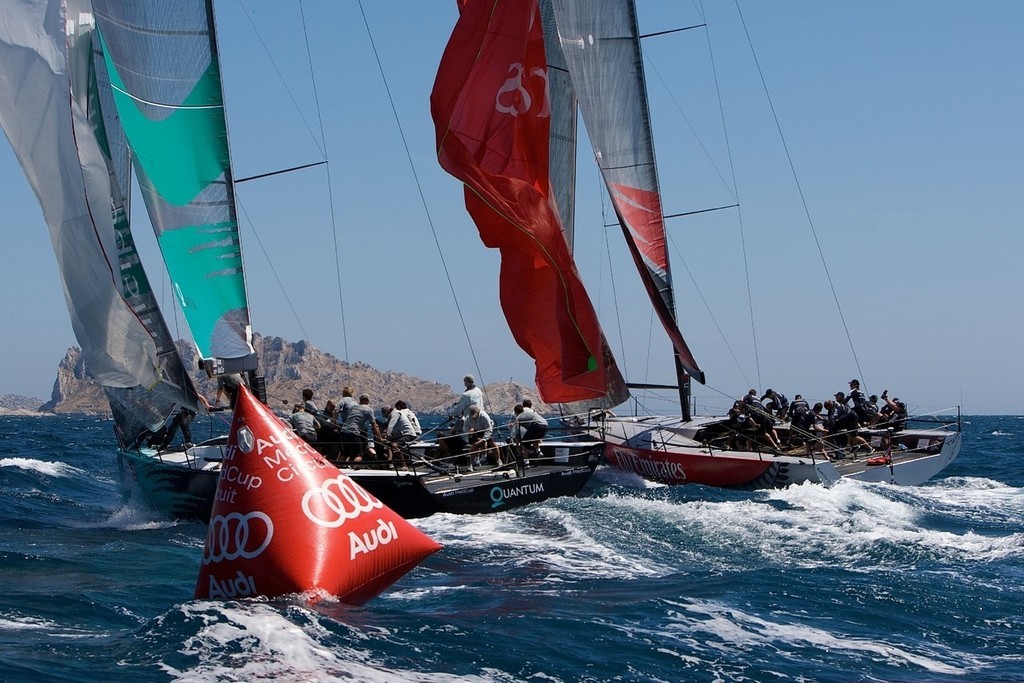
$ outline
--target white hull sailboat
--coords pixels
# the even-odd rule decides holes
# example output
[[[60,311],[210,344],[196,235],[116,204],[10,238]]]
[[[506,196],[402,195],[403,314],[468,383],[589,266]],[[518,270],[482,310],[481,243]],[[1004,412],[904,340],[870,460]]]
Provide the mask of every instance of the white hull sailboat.
[[[796,483],[810,482],[830,485],[842,478],[910,486],[920,485],[931,479],[953,462],[962,446],[961,432],[947,429],[905,429],[893,434],[890,448],[885,430],[862,430],[871,449],[849,453],[833,448],[831,457],[819,454],[797,455],[767,451],[742,451],[712,443],[727,433],[725,418],[707,417],[685,420],[675,417],[649,417],[608,417],[592,430],[605,440],[605,460],[611,466],[663,484],[697,484],[733,488],[777,488]],[[788,426],[778,425],[780,436],[785,439]]]
[[[578,428],[604,441],[606,463],[657,482],[734,487],[772,487],[807,481],[831,483],[843,477],[910,484],[923,483],[950,463],[959,449],[959,433],[942,430],[901,431],[894,439],[894,453],[882,448],[880,435],[871,434],[875,446],[868,455],[848,456],[743,449],[726,432],[726,418],[690,418],[690,380],[706,381],[678,326],[635,5],[633,0],[542,0],[524,3],[468,2],[442,62],[432,99],[440,165],[466,184],[466,204],[486,245],[502,250],[501,299],[506,318],[519,345],[536,360],[538,389],[545,402],[563,404]],[[609,197],[628,248],[654,310],[672,345],[682,414],[676,417],[615,417],[606,411],[628,400],[630,385],[623,381],[570,255],[573,240],[577,109],[582,116]]]
[[[605,440],[607,464],[665,483],[697,483],[715,486],[772,487],[807,481],[830,484],[840,477],[918,485],[936,475],[955,458],[960,446],[959,433],[945,430],[901,430],[893,436],[893,456],[882,432],[865,432],[870,444],[869,452],[845,453],[824,442],[821,446],[833,455],[800,455],[791,451],[742,451],[744,439],[732,439],[726,417],[690,419],[690,377],[704,383],[704,376],[678,330],[650,122],[638,24],[633,0],[612,0],[602,3],[573,3],[568,0],[553,0],[560,25],[569,70],[578,86],[580,105],[610,197],[649,295],[674,348],[682,416],[671,418],[605,417],[589,431]],[[789,424],[776,421],[775,428],[785,443]]]

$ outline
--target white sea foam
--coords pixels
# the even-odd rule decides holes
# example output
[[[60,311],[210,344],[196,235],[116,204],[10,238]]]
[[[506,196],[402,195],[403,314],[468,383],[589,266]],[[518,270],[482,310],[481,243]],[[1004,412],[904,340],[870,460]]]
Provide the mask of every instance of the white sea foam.
[[[241,605],[198,602],[182,607],[186,615],[206,623],[185,641],[179,653],[198,659],[198,664],[183,671],[164,663],[161,667],[177,681],[244,680],[282,683],[314,681],[417,681],[426,682],[503,680],[489,676],[454,676],[449,674],[395,670],[376,660],[370,651],[354,647],[362,640],[378,640],[387,637],[386,633],[365,634],[353,631],[350,639],[351,645],[325,644],[333,635],[314,619],[299,625],[268,604],[249,602]]]
[[[991,433],[992,436],[1013,436],[1013,433],[1009,432],[1005,432],[1000,430],[996,430]]]
[[[619,469],[606,466],[600,466],[595,471],[594,478],[603,483],[638,489],[665,487],[667,485],[650,481],[635,473]]]
[[[671,649],[673,639],[684,644],[688,653],[705,653],[704,661],[710,664],[716,660],[735,661],[739,649],[755,659],[761,651],[786,651],[796,660],[805,659],[804,667],[820,665],[824,668],[840,654],[856,660],[884,661],[895,668],[916,667],[933,674],[960,675],[985,667],[982,662],[961,652],[941,651],[934,646],[921,646],[915,651],[906,645],[898,645],[889,640],[854,637],[829,631],[822,627],[801,622],[799,617],[791,618],[784,614],[777,614],[770,620],[728,605],[712,601],[694,601],[687,603],[668,603],[675,608],[670,614],[672,621],[667,628],[656,635],[662,638],[665,649]]]
[[[0,631],[37,631],[53,629],[58,627],[57,623],[41,618],[24,616],[22,615],[4,615],[0,614]]]
[[[141,504],[131,501],[113,511],[108,518],[100,522],[93,523],[91,526],[98,528],[110,528],[134,531],[170,528],[179,523],[161,516],[151,509]]]
[[[996,490],[995,496],[968,488],[955,491],[964,498],[956,503],[946,490],[930,488],[900,488],[844,480],[832,488],[809,484],[755,493],[743,500],[677,502],[630,497],[605,497],[606,503],[621,510],[617,516],[635,525],[655,515],[682,537],[674,541],[680,567],[697,566],[725,570],[749,567],[751,554],[760,556],[766,564],[805,567],[842,567],[859,572],[893,568],[894,564],[914,565],[919,558],[940,558],[959,563],[981,563],[1024,553],[1024,533],[984,534],[967,531],[956,532],[936,523],[932,516],[949,517],[961,527],[968,525],[980,500],[1001,511],[999,516],[1011,521],[1024,513],[1024,492],[1017,489]],[[670,531],[646,528],[638,537],[668,536]]]
[[[58,477],[68,477],[79,474],[83,471],[62,462],[47,461],[18,457],[0,459],[0,467],[13,467],[28,471],[32,471],[49,476]]]
[[[937,512],[971,523],[981,522],[990,525],[1004,524],[1011,527],[1019,525],[1019,520],[1024,518],[1024,489],[1007,485],[995,480],[977,477],[950,477],[933,486],[914,488],[912,494],[915,498]]]
[[[95,634],[80,628],[73,627],[40,617],[35,617],[19,614],[0,614],[0,632],[13,632],[17,631],[30,632],[44,632],[47,637],[54,638],[75,639],[95,636]]]
[[[829,561],[843,564],[847,562],[872,564],[878,542],[884,542],[899,547],[907,557],[936,557],[959,563],[982,563],[1021,553],[1024,534],[981,535],[971,531],[952,531],[931,518],[938,512],[959,527],[964,527],[973,517],[981,497],[966,496],[960,503],[951,502],[948,490],[930,487],[898,488],[883,484],[866,484],[846,480],[829,490],[805,485],[772,492],[770,497],[793,505],[795,509],[782,511],[790,523],[795,522],[792,540],[803,544],[809,531],[831,551]],[[1018,489],[1008,495],[1012,499],[1010,519],[1024,511],[1024,501]],[[793,517],[812,515],[817,523],[805,524]]]
[[[486,539],[485,551],[489,562],[507,566],[545,567],[552,577],[575,580],[585,578],[630,578],[638,575],[657,576],[671,572],[670,568],[636,554],[623,554],[611,544],[603,541],[583,522],[588,516],[577,511],[568,512],[556,506],[539,505],[513,512],[488,515],[460,516],[441,514],[419,521],[423,531],[447,547],[467,551],[477,555],[481,552],[481,539]],[[593,501],[573,501],[583,507]]]

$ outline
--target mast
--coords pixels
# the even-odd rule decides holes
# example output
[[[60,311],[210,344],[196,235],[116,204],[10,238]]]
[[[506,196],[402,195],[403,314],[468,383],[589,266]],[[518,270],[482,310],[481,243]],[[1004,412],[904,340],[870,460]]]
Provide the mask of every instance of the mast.
[[[254,373],[257,368],[244,275],[212,4],[207,0],[179,0],[171,5],[110,0],[94,0],[94,12],[101,37],[105,62],[120,119],[133,153],[135,172],[175,294],[207,374]]]
[[[703,384],[704,377],[678,327],[651,124],[635,6],[632,0],[552,0],[563,49],[592,146],[630,252],[652,304],[673,346],[681,405],[684,414],[689,414],[691,376]]]
[[[691,412],[691,378],[684,368],[678,353],[674,351],[673,353],[678,383],[678,387],[681,411],[681,416],[684,421],[688,421],[692,419]]]

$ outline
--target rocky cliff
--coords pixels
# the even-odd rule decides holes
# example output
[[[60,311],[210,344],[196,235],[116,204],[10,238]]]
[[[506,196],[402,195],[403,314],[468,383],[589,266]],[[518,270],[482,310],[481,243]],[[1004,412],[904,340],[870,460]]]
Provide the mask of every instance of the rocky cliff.
[[[60,414],[79,413],[100,413],[109,414],[109,407],[104,393],[101,387],[89,377],[80,348],[72,347],[58,365],[57,374],[49,401],[40,407],[40,411]]]
[[[0,415],[31,415],[39,413],[40,407],[43,402],[39,399],[13,394],[0,395]]]
[[[261,360],[261,370],[265,377],[269,404],[275,409],[283,409],[301,399],[302,388],[313,388],[316,403],[322,407],[327,399],[339,399],[343,387],[351,385],[356,396],[366,392],[375,408],[402,398],[419,413],[441,413],[458,399],[451,386],[392,371],[382,371],[360,362],[350,363],[319,350],[307,341],[293,343],[278,337],[256,335],[254,343]],[[110,414],[103,390],[89,376],[79,349],[73,347],[59,364],[50,401],[38,409],[44,412]],[[509,381],[487,385],[484,389],[491,412],[500,415],[511,415],[514,404],[530,397],[541,411],[550,412],[552,408],[539,402],[534,388]],[[212,401],[216,392],[216,384],[203,373],[191,372],[197,389]],[[197,368],[197,355],[191,344],[179,341],[178,345],[186,368]]]

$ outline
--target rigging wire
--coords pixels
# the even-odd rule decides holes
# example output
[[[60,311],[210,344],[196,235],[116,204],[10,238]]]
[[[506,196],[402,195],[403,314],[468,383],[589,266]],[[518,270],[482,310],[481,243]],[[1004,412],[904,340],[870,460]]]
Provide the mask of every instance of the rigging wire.
[[[238,4],[250,25],[252,30],[268,58],[296,111],[306,128],[314,144],[320,153],[322,158],[326,160],[327,156],[325,148],[317,138],[290,88],[288,83],[273,57],[259,30],[253,21],[242,0],[238,0]],[[305,24],[303,15],[303,27],[305,32]],[[306,43],[308,55],[308,37]],[[301,12],[301,0],[300,1],[300,14]]]
[[[766,81],[755,51],[753,47],[752,40],[740,7],[738,0],[734,0],[736,8],[762,84],[763,89],[773,115],[780,138],[804,211],[809,226],[835,303],[861,380],[865,382],[864,375],[853,342],[849,327],[845,318],[831,274],[829,270],[803,190],[796,172],[794,163],[783,133],[780,121],[767,87]]]
[[[321,137],[318,139],[296,99],[261,33],[241,0],[237,1],[252,30],[307,131],[314,145],[320,153],[323,161],[280,171],[261,174],[244,178],[237,183],[319,165],[326,165],[329,209],[334,240],[336,272],[337,272],[344,353],[347,361],[348,349],[338,255],[337,228],[329,163],[326,148],[326,141],[316,81],[313,71],[305,18],[301,0],[299,0],[299,7],[307,58],[309,65]],[[236,192],[235,201],[240,211],[244,214],[250,230],[255,237],[288,304],[305,340],[310,338],[304,327],[267,250],[263,244],[252,220],[245,211]]]
[[[749,262],[747,251],[745,235],[745,226],[736,177],[735,162],[731,147],[731,141],[728,131],[720,85],[712,43],[710,39],[710,31],[705,31],[710,61],[722,125],[723,132],[734,192],[734,198],[737,203],[737,216],[747,293],[748,307],[757,381],[757,386],[761,387],[761,373],[752,292]]]
[[[624,338],[622,321],[617,292],[608,234],[610,230],[604,229],[603,254],[602,258],[607,255],[608,271],[612,294],[612,300],[615,311],[616,322],[619,339],[620,357],[626,359],[626,348]],[[602,223],[609,228],[607,221],[607,204],[608,200],[603,181],[598,177],[599,187],[598,191],[601,198]],[[629,372],[628,367],[624,366],[620,368],[624,381],[628,382]],[[599,279],[599,292],[604,291]],[[614,227],[619,228],[618,223],[614,223]],[[600,301],[597,308],[600,309]],[[603,268],[601,272],[603,277]]]
[[[689,129],[693,138],[701,149],[705,157],[715,171],[721,181],[724,188],[730,195],[734,202],[739,202],[734,187],[735,181],[730,185],[701,137],[697,132],[682,106],[654,63],[645,51],[644,56],[645,64],[650,67],[656,77],[675,106],[676,110]]]
[[[680,261],[689,278],[719,334],[723,343],[731,355],[738,370],[743,378],[745,384],[749,385],[750,383],[736,354],[729,343],[728,339],[720,325],[709,302],[700,287],[694,275],[690,269],[680,249],[670,234],[666,232],[667,237]]]
[[[344,354],[347,362],[349,355],[349,350],[347,338],[347,327],[344,312],[344,300],[341,276],[341,266],[335,206],[333,198],[334,195],[330,164],[326,164],[329,210],[331,223],[336,271],[336,277],[338,292],[339,308]],[[302,0],[298,2],[308,63],[321,139],[323,146],[322,150],[325,160],[328,159],[327,150],[327,141],[324,129],[322,113],[310,49],[305,15]]]
[[[466,322],[438,236],[437,231],[428,207],[422,185],[420,181],[392,94],[389,86],[363,5],[362,0],[359,0],[358,4],[372,49],[404,149],[433,239],[435,244],[464,333],[481,388],[485,384],[475,349],[472,342]]]
[[[244,217],[249,227],[250,231],[255,238],[268,263],[271,271],[280,288],[285,299],[302,333],[304,339],[311,339],[303,325],[297,311],[290,298],[268,252],[255,228],[253,223],[240,199],[236,195],[235,199],[237,207]]]
[[[645,52],[644,59],[659,81],[681,117],[689,129],[694,139],[715,171],[723,186],[736,203],[732,205],[676,214],[664,215],[666,219],[731,208],[737,208],[746,281],[748,304],[750,310],[751,324],[753,329],[753,315],[752,294],[745,245],[742,215],[736,183],[736,177],[722,101],[713,54],[710,55],[722,123],[732,179],[732,184],[727,180],[699,134],[686,114],[681,104],[649,56]],[[708,301],[700,288],[694,275],[683,257],[682,253],[667,231],[666,233],[669,239],[711,319],[743,378],[745,384],[750,384],[746,374],[718,321]],[[753,339],[758,382],[760,386],[760,370],[757,349],[756,333]],[[707,23],[691,28],[704,27],[707,38]],[[711,53],[710,40],[708,40],[709,53]]]

